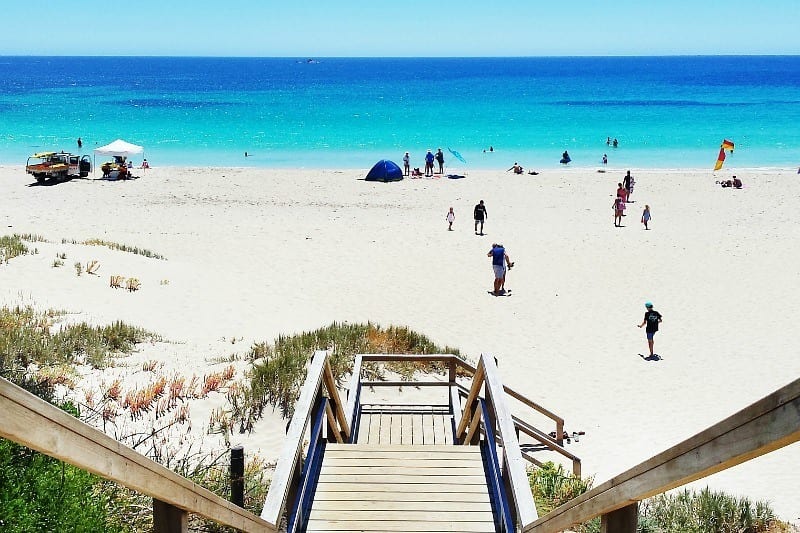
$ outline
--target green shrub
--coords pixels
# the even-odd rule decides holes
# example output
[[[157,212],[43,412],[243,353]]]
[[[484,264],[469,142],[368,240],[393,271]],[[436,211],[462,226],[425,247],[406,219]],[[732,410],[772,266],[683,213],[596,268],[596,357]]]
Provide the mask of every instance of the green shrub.
[[[540,466],[528,470],[528,477],[538,514],[542,516],[591,489],[593,484],[593,477],[581,478],[565,471],[563,465],[548,461]],[[595,533],[600,531],[600,522],[599,518],[572,529],[582,533]]]
[[[674,531],[680,531],[688,533],[750,533],[780,531],[785,530],[785,525],[777,520],[769,504],[765,502],[753,502],[747,498],[738,498],[722,492],[712,491],[706,487],[698,493],[687,489],[670,494],[662,494],[641,502],[639,510],[639,529],[644,533],[664,533]]]
[[[19,256],[29,253],[29,250],[22,240],[19,235],[14,234],[10,236],[0,236],[0,264],[4,263],[8,263],[9,260]]]
[[[104,492],[100,478],[77,468],[4,439],[0,439],[0,531],[11,533],[66,531],[87,532],[101,531],[114,532],[122,530],[113,526],[110,519],[112,499]],[[73,414],[78,413],[69,403],[61,407]]]

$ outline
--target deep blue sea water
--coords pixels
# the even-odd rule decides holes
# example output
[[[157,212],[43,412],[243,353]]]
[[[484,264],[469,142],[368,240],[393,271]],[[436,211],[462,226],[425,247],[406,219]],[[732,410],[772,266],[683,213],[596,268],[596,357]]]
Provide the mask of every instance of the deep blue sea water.
[[[448,163],[455,162],[446,148],[457,150],[469,161],[458,168],[507,168],[515,161],[532,168],[556,167],[562,151],[569,150],[574,166],[596,167],[606,152],[611,167],[712,167],[723,137],[736,142],[736,151],[726,162],[728,167],[800,166],[800,56],[684,57],[500,58],[320,58],[316,62],[287,58],[34,57],[0,57],[0,164],[23,164],[28,154],[41,150],[77,150],[76,139],[82,137],[85,152],[118,138],[146,146],[146,157],[155,165],[369,168],[379,158],[400,160],[405,149],[411,152],[413,166],[421,166],[425,149],[444,148]],[[606,137],[619,139],[619,148],[606,147]]]

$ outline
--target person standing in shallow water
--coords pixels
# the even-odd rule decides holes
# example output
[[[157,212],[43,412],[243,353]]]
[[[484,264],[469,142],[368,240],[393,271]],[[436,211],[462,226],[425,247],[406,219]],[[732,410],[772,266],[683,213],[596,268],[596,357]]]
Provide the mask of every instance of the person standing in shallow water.
[[[659,325],[662,321],[662,315],[653,309],[653,304],[649,301],[645,303],[646,312],[642,323],[637,326],[640,328],[646,326],[646,335],[648,343],[649,353],[650,357],[654,356],[654,336],[657,331],[658,333]]]

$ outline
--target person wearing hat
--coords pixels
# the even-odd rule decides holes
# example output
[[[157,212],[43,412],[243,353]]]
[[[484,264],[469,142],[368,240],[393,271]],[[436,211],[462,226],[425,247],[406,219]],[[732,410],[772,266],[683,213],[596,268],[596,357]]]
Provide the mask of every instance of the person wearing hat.
[[[425,158],[425,177],[432,177],[434,172],[434,156],[431,150],[428,148]]]
[[[653,304],[649,301],[645,303],[646,312],[642,323],[637,326],[640,328],[646,326],[646,335],[648,342],[650,357],[654,356],[653,346],[654,348],[654,336],[658,329],[659,325],[662,321],[662,315],[653,309]]]
[[[410,173],[410,156],[408,151],[406,151],[403,157],[404,171],[404,175],[409,177]]]

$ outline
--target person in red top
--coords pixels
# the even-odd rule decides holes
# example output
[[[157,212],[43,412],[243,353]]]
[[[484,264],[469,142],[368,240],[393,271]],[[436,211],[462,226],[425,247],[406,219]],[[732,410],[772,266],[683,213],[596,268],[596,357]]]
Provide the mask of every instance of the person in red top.
[[[622,184],[622,183],[618,183],[617,196],[622,198],[623,202],[627,202],[627,198],[628,192]]]

